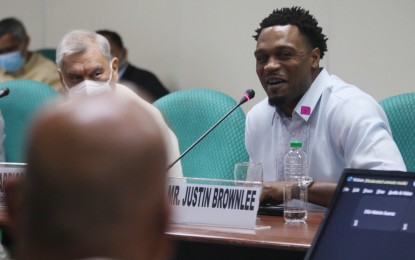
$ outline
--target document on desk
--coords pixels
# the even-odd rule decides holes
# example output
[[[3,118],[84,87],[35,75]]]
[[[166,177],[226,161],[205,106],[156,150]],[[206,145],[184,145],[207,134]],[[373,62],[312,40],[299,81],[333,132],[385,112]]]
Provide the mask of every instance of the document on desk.
[[[171,208],[172,214],[170,223],[185,224],[212,225],[226,227],[249,228],[254,229],[255,227],[260,195],[262,186],[258,183],[254,182],[238,182],[226,180],[218,180],[191,178],[169,178],[168,183],[168,202]]]

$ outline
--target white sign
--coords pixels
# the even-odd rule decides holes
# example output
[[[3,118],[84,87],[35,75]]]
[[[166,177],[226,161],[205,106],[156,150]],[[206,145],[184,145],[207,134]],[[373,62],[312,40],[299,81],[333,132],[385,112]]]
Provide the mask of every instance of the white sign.
[[[190,178],[169,178],[168,189],[168,202],[172,209],[172,215],[170,220],[172,223],[189,224],[215,225],[220,226],[246,228],[255,228],[256,218],[258,209],[261,190],[261,185],[257,183],[247,182],[237,182],[236,187],[233,181],[207,180],[197,182]]]
[[[5,206],[5,188],[7,181],[11,179],[22,178],[26,167],[26,164],[22,163],[0,163],[0,208],[6,207]]]

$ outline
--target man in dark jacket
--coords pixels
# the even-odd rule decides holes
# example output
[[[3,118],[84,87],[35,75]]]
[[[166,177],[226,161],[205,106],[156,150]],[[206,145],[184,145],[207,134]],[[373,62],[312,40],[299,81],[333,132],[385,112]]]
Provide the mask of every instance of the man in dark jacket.
[[[119,77],[119,81],[128,86],[130,86],[141,96],[150,102],[154,101],[163,96],[168,94],[169,92],[163,85],[160,81],[152,72],[138,68],[128,62],[127,57],[127,50],[124,46],[121,38],[118,33],[112,31],[106,30],[99,30],[95,32],[100,34],[107,38],[111,46],[111,52],[113,56],[118,58],[119,62],[119,68],[118,73]]]

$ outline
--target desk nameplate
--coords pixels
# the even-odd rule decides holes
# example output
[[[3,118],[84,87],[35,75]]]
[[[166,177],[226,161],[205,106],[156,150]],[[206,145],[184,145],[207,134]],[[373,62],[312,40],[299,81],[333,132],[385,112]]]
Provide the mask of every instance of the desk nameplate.
[[[261,187],[260,183],[248,182],[238,182],[222,180],[216,180],[189,178],[169,178],[168,189],[168,202],[172,209],[171,223],[182,224],[191,224],[214,225],[228,227],[251,228],[255,228],[256,216],[258,210]]]
[[[0,163],[0,208],[4,208],[5,206],[5,186],[8,180],[15,179],[19,179],[23,177],[26,168],[26,164],[24,163],[9,163],[4,162]]]

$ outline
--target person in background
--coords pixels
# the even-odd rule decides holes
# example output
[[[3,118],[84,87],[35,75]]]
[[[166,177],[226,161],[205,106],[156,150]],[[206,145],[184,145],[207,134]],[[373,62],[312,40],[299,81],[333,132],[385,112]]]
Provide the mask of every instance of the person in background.
[[[78,97],[64,104],[55,104],[46,107],[36,116],[29,133],[27,155],[28,165],[24,180],[8,182],[6,187],[7,208],[10,219],[9,227],[14,238],[14,259],[165,259],[170,253],[170,244],[165,234],[168,217],[168,208],[166,200],[166,148],[163,141],[163,133],[159,124],[145,108],[136,104],[133,99],[127,99],[106,93],[92,97]]]
[[[0,21],[0,82],[18,79],[26,79],[40,81],[50,86],[59,92],[62,92],[63,90],[55,64],[51,61],[38,53],[29,51],[28,49],[30,38],[27,34],[25,28],[21,22],[14,18],[7,18]]]
[[[303,142],[303,149],[308,156],[308,175],[315,179],[313,184],[308,188],[308,201],[325,207],[329,202],[344,168],[352,168],[407,171],[397,146],[393,140],[387,118],[383,110],[373,98],[356,87],[329,73],[325,68],[320,67],[320,62],[327,50],[327,39],[317,21],[308,11],[298,7],[276,9],[262,21],[254,36],[257,42],[254,54],[256,61],[256,71],[267,97],[248,112],[246,122],[246,146],[251,161],[262,162],[264,177],[264,184],[261,196],[261,202],[281,203],[283,199],[283,166],[284,156],[288,152],[290,141],[298,140]]]
[[[146,100],[150,102],[154,101],[165,95],[169,94],[169,92],[163,85],[160,81],[152,72],[138,68],[133,65],[128,61],[127,56],[128,52],[123,43],[122,39],[119,34],[113,31],[105,30],[99,30],[95,32],[107,38],[110,44],[111,48],[111,53],[113,57],[117,57],[119,61],[119,66],[118,70],[119,76],[119,81],[128,86],[132,84],[132,88],[136,91],[141,95],[147,96]]]
[[[104,36],[95,33],[83,30],[76,30],[66,34],[58,45],[56,55],[56,62],[61,81],[67,92],[70,97],[81,95],[93,95],[104,92],[110,92],[123,97],[134,100],[136,104],[151,113],[160,126],[163,132],[163,138],[166,143],[168,151],[168,162],[170,163],[176,160],[180,156],[178,141],[176,136],[166,124],[160,111],[154,106],[143,99],[127,87],[117,83],[118,77],[118,58],[111,55],[109,42]],[[169,171],[169,176],[182,177],[182,170],[180,162],[172,167]]]

